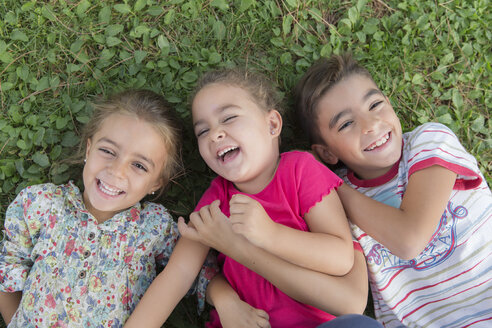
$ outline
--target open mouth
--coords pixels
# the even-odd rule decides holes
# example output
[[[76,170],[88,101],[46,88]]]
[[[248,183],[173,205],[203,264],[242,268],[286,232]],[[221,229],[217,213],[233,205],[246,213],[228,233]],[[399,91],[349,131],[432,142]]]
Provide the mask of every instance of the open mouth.
[[[99,188],[99,190],[105,194],[111,196],[117,196],[122,194],[125,192],[122,190],[120,190],[112,187],[104,183],[102,180],[98,179],[97,182],[97,184]]]
[[[224,162],[229,158],[233,157],[239,150],[239,147],[233,146],[231,147],[229,147],[222,150],[218,153],[218,157]]]
[[[375,142],[368,146],[364,151],[371,151],[383,145],[389,140],[391,132],[389,132]]]

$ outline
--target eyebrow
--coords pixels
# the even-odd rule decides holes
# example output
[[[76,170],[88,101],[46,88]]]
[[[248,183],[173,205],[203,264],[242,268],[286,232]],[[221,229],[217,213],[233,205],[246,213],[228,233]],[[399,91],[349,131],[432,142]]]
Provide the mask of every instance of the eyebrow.
[[[240,108],[237,105],[233,104],[226,104],[216,109],[214,112],[218,112],[219,114],[230,108]],[[193,125],[194,129],[197,125],[204,123],[204,120],[197,120]]]
[[[346,108],[338,113],[330,120],[329,127],[331,129],[335,127],[335,126],[342,117],[349,114],[352,110],[350,108]],[[372,88],[362,97],[362,101],[365,101],[375,94],[381,94],[382,96],[382,92],[378,89],[376,88]]]
[[[155,163],[149,158],[139,153],[132,154],[143,161],[147,162],[148,164],[154,168],[155,167]],[[119,144],[109,138],[103,137],[97,141],[100,142],[106,142],[111,144],[117,148],[119,149],[120,148]]]

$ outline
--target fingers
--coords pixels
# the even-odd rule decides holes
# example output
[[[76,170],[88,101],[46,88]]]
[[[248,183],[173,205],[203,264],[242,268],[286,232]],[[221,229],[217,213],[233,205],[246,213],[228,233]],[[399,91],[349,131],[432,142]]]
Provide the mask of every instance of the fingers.
[[[269,314],[264,311],[260,309],[256,309],[256,315],[258,316],[257,325],[258,327],[263,328],[271,328],[271,326],[269,322]]]
[[[192,227],[187,225],[184,220],[183,217],[179,217],[178,220],[178,229],[181,235],[182,236],[189,239],[196,241],[199,241],[200,237],[196,229]]]
[[[247,203],[253,200],[252,198],[246,195],[242,194],[234,194],[231,198],[230,203]]]

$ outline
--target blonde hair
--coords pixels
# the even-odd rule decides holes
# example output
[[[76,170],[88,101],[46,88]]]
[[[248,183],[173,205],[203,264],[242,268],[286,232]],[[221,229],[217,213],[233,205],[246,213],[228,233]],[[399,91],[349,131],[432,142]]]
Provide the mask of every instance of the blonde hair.
[[[254,102],[262,109],[267,112],[274,109],[282,114],[283,110],[281,104],[282,99],[280,94],[273,83],[264,75],[259,73],[253,72],[238,68],[229,68],[227,69],[220,69],[208,72],[203,75],[198,82],[194,92],[191,98],[191,102],[201,89],[202,89],[208,85],[217,83],[229,85],[241,88],[248,92]]]
[[[103,121],[112,115],[119,114],[132,116],[140,119],[152,125],[161,136],[166,148],[166,159],[161,174],[163,181],[163,186],[165,186],[176,172],[180,166],[180,151],[179,130],[177,120],[171,107],[163,97],[149,90],[128,90],[114,94],[103,100],[93,103],[93,113],[89,121],[83,128],[76,161],[80,163],[85,157],[87,141],[95,135],[99,130]],[[162,187],[157,197],[162,193]]]

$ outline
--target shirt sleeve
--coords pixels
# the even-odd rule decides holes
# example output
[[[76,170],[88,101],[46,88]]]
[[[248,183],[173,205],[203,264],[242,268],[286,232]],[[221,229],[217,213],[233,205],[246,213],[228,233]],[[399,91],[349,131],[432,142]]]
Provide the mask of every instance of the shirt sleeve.
[[[441,124],[435,123],[427,123],[415,129],[408,139],[408,143],[409,155],[407,161],[409,176],[417,171],[436,165],[444,167],[454,172],[458,175],[455,183],[454,189],[461,190],[472,189],[480,185],[482,181],[482,177],[479,170],[476,159],[466,151],[454,133],[447,127]]]
[[[22,291],[29,272],[33,264],[33,260],[31,254],[35,245],[39,238],[40,232],[44,224],[44,218],[50,215],[45,211],[50,208],[53,191],[50,184],[28,187],[21,191],[7,209],[4,224],[4,237],[0,245],[0,291],[9,292]]]
[[[152,212],[159,217],[160,223],[160,234],[161,238],[160,242],[155,244],[156,249],[154,250],[154,254],[157,254],[156,259],[156,264],[161,267],[164,267],[168,262],[179,237],[179,232],[176,224],[171,216],[167,210],[161,205],[154,204],[149,202],[148,204],[143,212]],[[154,207],[150,210],[149,208],[150,206]]]
[[[339,177],[323,164],[316,160],[313,155],[306,152],[304,152],[295,166],[295,172],[297,187],[297,193],[299,197],[301,215],[303,216],[325,196],[340,186],[343,182]]]

